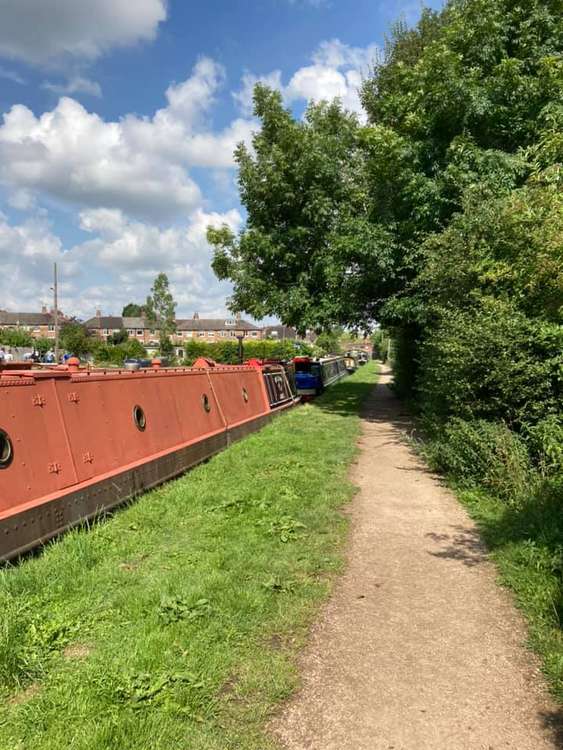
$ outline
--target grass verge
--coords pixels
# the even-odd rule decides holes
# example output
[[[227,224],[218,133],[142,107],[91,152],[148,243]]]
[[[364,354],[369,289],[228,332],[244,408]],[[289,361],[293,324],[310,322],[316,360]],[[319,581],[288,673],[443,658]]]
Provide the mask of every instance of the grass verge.
[[[339,510],[354,492],[345,474],[356,452],[359,406],[375,381],[375,366],[372,362],[332,388],[313,405],[297,408],[178,480],[157,489],[103,523],[69,533],[38,556],[0,571],[0,743],[2,750],[115,750],[264,750],[275,746],[262,730],[274,706],[289,695],[296,686],[295,656],[315,612],[328,593],[333,574],[340,569],[346,524]]]
[[[508,504],[483,491],[457,488],[457,495],[475,520],[497,566],[502,583],[514,591],[516,602],[528,621],[529,646],[540,655],[548,682],[556,699],[563,704],[563,482],[559,480],[540,484],[535,488],[530,488],[530,496],[520,504]]]

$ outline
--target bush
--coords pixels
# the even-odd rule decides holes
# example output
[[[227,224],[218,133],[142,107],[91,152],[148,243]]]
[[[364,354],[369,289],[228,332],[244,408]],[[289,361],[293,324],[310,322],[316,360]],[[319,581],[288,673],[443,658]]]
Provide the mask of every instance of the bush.
[[[458,418],[452,418],[440,431],[438,437],[430,441],[426,449],[429,462],[433,468],[455,479],[463,485],[476,487],[480,485],[501,499],[507,501],[516,501],[522,499],[532,484],[534,478],[530,460],[524,440],[501,422],[490,422],[483,420],[468,421]]]
[[[511,427],[519,430],[525,425],[533,425],[562,410],[563,331],[559,325],[528,318],[508,303],[499,300],[487,299],[473,309],[454,310],[442,315],[440,323],[426,336],[420,351],[421,364],[418,394],[424,416],[432,421],[445,421],[454,416],[469,420],[473,418],[504,421]]]
[[[245,361],[251,359],[289,359],[299,354],[312,354],[312,348],[302,342],[266,340],[245,340],[243,344],[243,357]],[[239,364],[239,350],[238,341],[230,340],[214,343],[201,342],[194,340],[187,343],[185,347],[185,364],[190,365],[199,357],[208,357],[219,363],[228,364]]]
[[[563,418],[559,415],[551,415],[533,426],[527,428],[524,432],[532,458],[543,476],[563,476]]]
[[[21,328],[16,328],[14,329],[8,329],[0,330],[0,344],[3,345],[13,347],[29,347],[33,345],[33,339],[30,333]]]
[[[137,339],[130,339],[119,345],[113,345],[109,343],[97,342],[91,346],[91,352],[94,356],[95,364],[109,364],[118,366],[122,366],[125,360],[131,358],[147,358],[147,351]]]

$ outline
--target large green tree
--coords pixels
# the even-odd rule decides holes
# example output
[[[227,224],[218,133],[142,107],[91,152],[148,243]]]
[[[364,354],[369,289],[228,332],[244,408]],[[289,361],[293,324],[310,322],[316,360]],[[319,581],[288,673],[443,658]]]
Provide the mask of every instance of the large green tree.
[[[254,137],[252,152],[242,144],[236,151],[242,200],[248,212],[246,229],[237,238],[228,227],[208,230],[208,239],[215,247],[214,270],[220,278],[234,281],[233,310],[244,310],[258,318],[273,314],[302,331],[307,328],[329,329],[336,324],[362,325],[374,319],[382,302],[396,288],[396,248],[392,229],[383,223],[374,222],[362,132],[356,117],[344,111],[338,102],[310,105],[303,119],[296,119],[284,107],[279,93],[259,85],[254,94],[255,111],[263,126]]]
[[[484,198],[522,186],[534,168],[531,152],[560,128],[561,44],[560,0],[532,0],[522,5],[511,0],[451,0],[441,12],[425,10],[416,29],[398,23],[393,29],[383,57],[363,86],[362,97],[369,121],[364,128],[336,102],[310,106],[302,119],[294,118],[283,106],[279,94],[259,85],[255,91],[255,113],[262,123],[250,150],[242,146],[236,151],[242,200],[248,212],[247,226],[237,238],[226,228],[209,231],[209,239],[216,248],[214,266],[219,277],[234,281],[233,307],[260,316],[273,313],[297,327],[329,328],[332,324],[368,325],[376,316],[401,325],[418,317],[416,307],[397,304],[425,261],[422,245],[428,235],[442,230],[463,207],[467,194],[478,189]],[[419,322],[410,322],[415,336]],[[544,150],[547,163],[554,158]],[[559,146],[552,138],[552,151]]]

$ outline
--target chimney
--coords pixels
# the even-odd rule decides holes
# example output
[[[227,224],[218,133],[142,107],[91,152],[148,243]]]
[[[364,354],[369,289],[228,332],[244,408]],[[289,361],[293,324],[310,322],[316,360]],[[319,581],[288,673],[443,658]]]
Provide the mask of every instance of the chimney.
[[[198,312],[194,312],[193,316],[193,320],[199,320],[199,314]]]
[[[239,323],[241,320],[241,313],[239,312],[237,312],[235,316],[236,321]]]
[[[48,309],[46,305],[44,304],[43,304],[41,309],[41,313],[44,314],[48,314]]]
[[[99,318],[101,317],[101,311],[100,309],[96,309],[96,311],[95,316]]]

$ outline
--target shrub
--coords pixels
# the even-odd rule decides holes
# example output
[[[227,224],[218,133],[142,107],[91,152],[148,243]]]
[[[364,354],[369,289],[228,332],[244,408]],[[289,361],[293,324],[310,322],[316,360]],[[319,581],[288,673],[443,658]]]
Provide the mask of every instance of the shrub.
[[[439,431],[439,436],[429,442],[427,449],[427,456],[433,468],[448,475],[466,486],[482,486],[503,500],[512,501],[521,500],[533,482],[533,474],[530,460],[524,440],[501,422],[490,422],[483,420],[468,421],[458,418],[453,418]]]
[[[562,410],[563,331],[559,325],[528,318],[508,303],[487,298],[472,309],[455,309],[442,314],[440,323],[427,333],[420,352],[421,366],[418,393],[423,413],[428,419],[445,421],[454,416],[469,419],[503,420],[511,427],[519,429],[524,425],[537,423]]]
[[[563,476],[563,418],[559,415],[551,415],[532,426],[527,428],[524,432],[533,459],[541,473],[545,476]]]

